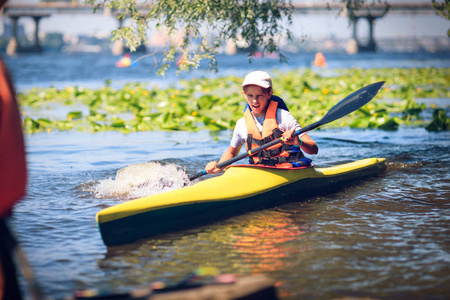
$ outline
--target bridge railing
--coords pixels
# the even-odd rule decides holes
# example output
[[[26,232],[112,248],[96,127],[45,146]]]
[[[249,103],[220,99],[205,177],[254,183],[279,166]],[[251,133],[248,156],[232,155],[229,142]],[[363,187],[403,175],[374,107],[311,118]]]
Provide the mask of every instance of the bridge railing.
[[[20,12],[35,13],[60,14],[78,14],[93,13],[93,7],[85,4],[77,0],[44,0],[37,4],[19,4],[5,3],[3,10],[3,15],[20,14]],[[341,16],[347,16],[349,12],[344,5],[337,3],[293,3],[294,14],[336,14],[340,13]],[[393,14],[436,14],[436,10],[431,3],[393,3],[389,5],[388,15]],[[379,15],[386,11],[386,5],[377,3],[363,6],[357,9],[352,9],[352,14],[359,15],[364,15],[371,14],[374,16]],[[143,9],[144,5],[138,5],[138,9]],[[99,11],[104,10],[101,7]]]

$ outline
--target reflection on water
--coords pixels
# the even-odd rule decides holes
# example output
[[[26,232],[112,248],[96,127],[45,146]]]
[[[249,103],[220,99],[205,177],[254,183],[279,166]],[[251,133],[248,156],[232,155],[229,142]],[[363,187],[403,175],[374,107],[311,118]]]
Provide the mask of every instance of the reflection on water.
[[[278,207],[246,214],[211,224],[139,241],[133,244],[110,248],[103,245],[94,217],[99,210],[124,201],[112,196],[97,198],[94,191],[83,190],[91,183],[110,182],[114,191],[117,172],[148,179],[151,173],[163,170],[175,177],[180,176],[177,170],[186,170],[186,174],[193,174],[204,168],[207,161],[218,159],[227,146],[232,132],[151,132],[123,135],[119,133],[88,134],[84,133],[45,133],[26,137],[30,178],[27,197],[15,207],[13,225],[46,296],[60,299],[79,289],[92,288],[127,290],[157,281],[175,283],[200,266],[212,266],[224,273],[243,275],[262,273],[276,279],[281,297],[287,299],[310,298],[327,299],[348,296],[412,299],[423,298],[445,299],[450,292],[448,266],[450,262],[450,216],[449,133],[430,134],[419,128],[389,132],[374,130],[320,130],[309,133],[320,146],[319,156],[313,157],[315,165],[322,167],[369,157],[387,157],[388,168],[385,174],[342,189],[326,196],[311,198],[301,202],[294,198],[288,203]]]
[[[215,224],[149,239],[133,244],[109,248],[105,258],[99,262],[99,267],[108,274],[114,274],[114,270],[121,269],[121,276],[134,279],[131,285],[135,286],[144,285],[151,281],[161,280],[167,282],[176,282],[182,279],[186,273],[201,266],[213,266],[217,268],[223,273],[232,273],[242,275],[257,274],[281,271],[290,265],[292,257],[302,251],[295,242],[303,232],[289,217],[288,213],[277,211],[269,211],[265,212],[255,212],[245,216],[240,216]],[[136,272],[145,276],[136,276]],[[112,278],[118,282],[120,278]]]
[[[217,160],[228,146],[232,132],[144,132],[125,135],[116,132],[94,133],[42,133],[26,137],[29,178],[27,197],[16,206],[12,224],[46,296],[59,299],[73,294],[75,290],[90,288],[127,290],[157,281],[175,283],[200,266],[212,266],[224,273],[243,275],[263,273],[277,280],[280,298],[289,299],[327,299],[349,297],[370,297],[378,299],[448,299],[450,276],[450,172],[450,133],[429,133],[421,128],[401,128],[396,131],[333,129],[324,128],[309,133],[320,147],[319,155],[312,157],[316,166],[324,167],[369,157],[387,157],[388,169],[382,176],[364,181],[326,196],[311,198],[301,202],[294,199],[279,207],[250,213],[196,228],[191,228],[118,247],[107,248],[103,245],[95,220],[95,214],[102,209],[148,192],[180,184],[180,169],[191,175],[203,169],[208,161]],[[162,86],[174,83],[179,79],[169,74],[165,79],[157,78],[151,65],[144,59],[138,68],[119,69],[113,67],[118,57],[101,55],[52,56],[44,54],[5,58],[14,75],[19,91],[35,86],[64,88],[68,86],[100,87],[109,78],[118,86],[130,81],[143,81]],[[398,54],[378,53],[349,56],[341,54],[327,55],[328,70],[320,71],[330,75],[338,68],[359,67],[449,66],[448,54]],[[203,67],[188,76],[203,76],[244,75],[250,69],[296,69],[311,65],[313,53],[291,58],[289,65],[281,65],[275,60],[256,60],[249,66],[246,56],[219,57],[219,74],[212,74]],[[448,107],[448,99],[441,99],[441,104]],[[160,182],[158,176],[174,180]]]
[[[288,243],[300,238],[299,236],[305,232],[299,228],[287,217],[290,215],[272,211],[262,215],[256,214],[247,220],[248,224],[242,233],[233,235],[233,239],[231,244],[235,250],[242,258],[249,269],[247,272],[254,274],[258,274],[264,272],[281,270],[289,264],[288,256],[301,250],[294,247],[293,243]]]

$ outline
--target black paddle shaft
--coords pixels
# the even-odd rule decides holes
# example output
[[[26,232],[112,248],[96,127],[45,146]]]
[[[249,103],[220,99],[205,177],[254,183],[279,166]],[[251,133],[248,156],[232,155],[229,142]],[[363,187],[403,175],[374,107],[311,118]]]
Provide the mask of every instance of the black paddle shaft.
[[[321,120],[302,128],[294,132],[293,135],[299,135],[305,132],[310,131],[320,126],[327,124],[343,117],[355,111],[363,106],[371,100],[379,91],[384,84],[384,80],[379,82],[374,83],[358,90],[348,96],[331,108]],[[281,137],[263,145],[225,161],[217,164],[217,168],[222,168],[242,159],[257,153],[281,142],[283,142],[283,137]],[[189,177],[190,181],[207,174],[205,170]]]

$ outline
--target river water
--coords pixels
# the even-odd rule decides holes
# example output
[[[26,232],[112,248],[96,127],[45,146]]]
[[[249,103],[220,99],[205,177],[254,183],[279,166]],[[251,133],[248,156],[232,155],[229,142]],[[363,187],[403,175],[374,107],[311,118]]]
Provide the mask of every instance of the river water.
[[[223,272],[240,275],[264,274],[276,280],[279,297],[283,299],[327,299],[349,297],[370,297],[380,299],[447,299],[450,294],[450,151],[450,132],[431,133],[422,128],[401,128],[397,131],[330,129],[325,128],[309,133],[319,146],[319,154],[312,158],[316,166],[323,167],[370,157],[386,157],[388,168],[383,175],[354,184],[328,195],[300,201],[295,199],[277,207],[245,214],[211,224],[147,239],[128,245],[106,248],[102,242],[94,217],[99,210],[151,191],[131,191],[130,182],[144,179],[150,182],[162,175],[180,182],[179,168],[190,175],[202,170],[206,162],[218,158],[227,147],[232,132],[147,132],[124,134],[113,132],[96,133],[62,132],[41,133],[26,136],[29,179],[27,196],[15,207],[12,224],[45,296],[58,299],[73,295],[76,290],[90,288],[127,291],[157,281],[175,283],[197,268],[203,266],[213,266]],[[119,85],[124,82],[145,80],[160,85],[176,82],[175,77],[156,78],[145,64],[122,70],[109,67],[118,59],[111,56],[50,54],[5,58],[14,76],[18,90],[24,90],[32,86],[101,85],[107,78]],[[354,56],[327,55],[329,67],[434,66],[449,66],[449,55],[403,54],[362,54]],[[242,62],[244,57],[224,58],[219,74],[244,74],[250,69],[296,68],[309,66],[313,56],[304,55],[294,59],[291,65],[281,67],[272,60],[257,61],[251,66]],[[202,69],[186,76],[205,76],[206,71]],[[117,176],[119,170],[128,177],[120,182]],[[449,107],[449,99],[438,99],[444,107]]]

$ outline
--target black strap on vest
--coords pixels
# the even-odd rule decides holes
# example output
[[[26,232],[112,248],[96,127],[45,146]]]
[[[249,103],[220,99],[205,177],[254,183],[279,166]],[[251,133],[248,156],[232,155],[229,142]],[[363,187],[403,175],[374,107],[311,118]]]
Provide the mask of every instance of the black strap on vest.
[[[258,164],[262,164],[267,165],[274,166],[278,164],[289,162],[294,162],[304,157],[303,153],[299,148],[297,152],[289,149],[293,146],[284,144],[278,148],[267,150],[263,150],[252,156],[260,158]],[[261,146],[265,144],[282,136],[282,132],[277,128],[273,130],[271,135],[264,138],[260,140],[258,139],[254,139],[251,134],[248,135],[247,142],[248,149],[252,149],[252,144],[257,144],[255,145]],[[281,154],[283,152],[286,152],[290,155],[286,157],[274,157]],[[254,160],[251,155],[249,158],[250,164],[255,164]]]
[[[258,165],[259,164],[261,164],[271,166],[275,166],[278,164],[294,162],[297,162],[304,157],[303,152],[301,151],[296,151],[286,150],[286,152],[290,155],[286,157],[259,157]],[[254,164],[253,159],[252,160],[251,158],[250,163]],[[286,145],[283,146],[288,146],[288,150],[292,146]]]
[[[248,149],[251,149],[251,145],[254,144],[261,146],[276,139],[281,137],[282,135],[282,131],[277,128],[273,130],[272,134],[260,140],[261,139],[256,139],[252,137],[252,134],[248,134],[247,143]]]

